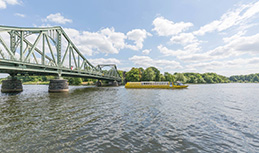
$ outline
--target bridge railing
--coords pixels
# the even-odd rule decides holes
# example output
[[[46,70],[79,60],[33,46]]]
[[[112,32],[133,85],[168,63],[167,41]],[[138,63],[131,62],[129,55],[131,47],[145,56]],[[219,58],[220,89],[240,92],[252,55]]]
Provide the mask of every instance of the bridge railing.
[[[43,75],[47,74],[51,75],[56,74],[59,76],[65,76],[86,77],[99,79],[114,80],[120,81],[121,79],[118,73],[116,66],[112,65],[108,73],[99,66],[95,67],[87,60],[75,45],[61,27],[53,27],[31,28],[24,28],[4,26],[0,26],[0,72],[4,73],[39,74]]]

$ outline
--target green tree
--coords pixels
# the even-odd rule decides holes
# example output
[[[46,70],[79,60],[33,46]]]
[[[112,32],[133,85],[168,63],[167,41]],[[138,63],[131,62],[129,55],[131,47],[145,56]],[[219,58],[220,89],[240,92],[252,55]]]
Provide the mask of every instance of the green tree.
[[[187,79],[186,78],[184,75],[185,74],[180,73],[176,73],[176,77],[175,75],[176,81],[180,81],[184,83],[185,83]]]
[[[214,75],[213,78],[213,82],[216,83],[222,83],[222,80],[220,76],[216,75]]]
[[[134,66],[130,71],[126,73],[126,78],[125,76],[126,81],[133,82],[139,82],[140,80],[140,73],[138,68],[134,68]]]
[[[140,81],[143,80],[144,75],[144,71],[145,71],[141,66],[139,69]]]
[[[152,67],[148,67],[150,68],[147,68],[144,72],[143,80],[146,81],[156,81],[156,74]]]
[[[195,77],[197,77],[197,83],[206,83],[206,82],[203,77],[199,74]]]
[[[124,71],[120,70],[118,70],[118,72],[122,80],[122,82],[124,82],[124,78],[125,79],[123,75],[124,73]]]
[[[42,76],[42,81],[47,81],[47,77],[46,76]]]
[[[206,82],[207,83],[214,83],[213,78],[213,77],[208,74],[204,74],[204,79]]]
[[[160,72],[157,68],[153,67],[149,67],[151,68],[152,68],[152,69],[155,73],[155,80],[153,81],[159,81],[160,79]]]
[[[68,78],[67,78],[70,85],[80,85],[82,83],[82,79],[77,77],[70,77]]]
[[[259,82],[259,78],[256,74],[252,79],[252,82]]]
[[[174,82],[175,80],[175,76],[167,72],[164,73],[165,81]]]
[[[198,82],[196,77],[192,75],[192,77],[191,75],[188,81],[188,83],[197,83]]]
[[[158,81],[166,81],[165,78],[166,77],[162,74],[160,74],[160,80]]]

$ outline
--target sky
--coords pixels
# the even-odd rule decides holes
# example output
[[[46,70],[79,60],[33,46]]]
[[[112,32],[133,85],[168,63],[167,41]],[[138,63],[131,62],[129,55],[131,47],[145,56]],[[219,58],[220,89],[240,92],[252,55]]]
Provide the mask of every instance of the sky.
[[[226,76],[246,74],[259,73],[259,1],[249,0],[162,0],[97,0],[93,1],[79,0],[70,1],[50,0],[39,1],[31,0],[0,0],[0,25],[24,27],[61,26],[80,51],[93,65],[102,64],[116,64],[118,69],[128,71],[133,67],[141,67],[146,68],[152,66],[157,67],[162,73],[165,72],[173,73],[178,72],[193,72],[197,73],[214,72]]]

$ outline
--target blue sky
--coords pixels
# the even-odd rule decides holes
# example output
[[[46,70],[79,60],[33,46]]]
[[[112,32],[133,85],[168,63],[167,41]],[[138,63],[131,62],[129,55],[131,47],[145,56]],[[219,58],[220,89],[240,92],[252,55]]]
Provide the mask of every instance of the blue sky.
[[[88,60],[95,65],[103,63],[115,63],[120,70],[128,70],[132,67],[141,67],[146,68],[150,66],[155,66],[162,72],[197,72],[201,73],[208,72],[214,72],[226,76],[243,74],[258,73],[259,61],[259,1],[235,0],[160,0],[132,0],[128,1],[114,0],[100,0],[90,1],[80,0],[70,1],[46,0],[42,1],[24,0],[0,0],[0,25],[16,26],[23,27],[57,26],[62,26],[71,39]]]

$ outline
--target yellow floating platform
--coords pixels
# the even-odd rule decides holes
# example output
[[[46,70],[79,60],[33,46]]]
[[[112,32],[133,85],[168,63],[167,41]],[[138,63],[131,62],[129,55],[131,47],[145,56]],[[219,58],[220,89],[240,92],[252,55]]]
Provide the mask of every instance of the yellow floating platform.
[[[125,86],[125,88],[153,88],[168,89],[177,89],[186,88],[189,86],[178,82],[176,85],[174,83],[166,82],[127,82]]]

